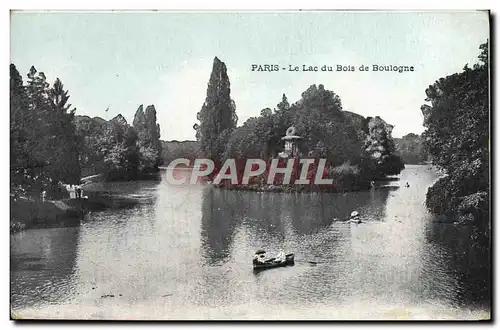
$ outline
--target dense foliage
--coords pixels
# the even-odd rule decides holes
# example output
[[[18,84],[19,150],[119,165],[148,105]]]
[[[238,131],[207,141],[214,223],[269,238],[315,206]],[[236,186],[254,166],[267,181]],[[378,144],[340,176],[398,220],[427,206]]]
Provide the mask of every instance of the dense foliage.
[[[186,158],[192,160],[196,159],[200,156],[199,147],[199,143],[196,141],[161,141],[162,149],[162,157],[163,165],[167,166],[174,160],[180,158]]]
[[[144,113],[142,104],[138,109],[134,118],[133,126],[130,126],[122,115],[118,115],[108,122],[98,117],[92,118],[85,116],[76,116],[75,120],[78,134],[81,142],[81,154],[82,164],[88,173],[103,173],[108,180],[129,179],[135,179],[143,173],[155,171],[162,162],[162,151],[159,126],[156,122],[156,111],[153,105],[147,107]]]
[[[366,123],[367,125],[367,134],[364,143],[365,152],[369,155],[372,162],[371,167],[375,177],[380,178],[389,175],[397,175],[404,169],[404,165],[400,157],[395,152],[395,144],[391,134],[393,126],[388,124],[378,116],[369,119]]]
[[[291,105],[283,93],[281,100],[274,109],[266,108],[261,111],[260,116],[250,118],[241,126],[236,128],[234,104],[229,96],[229,82],[225,65],[216,58],[208,87],[207,98],[198,116],[200,123],[195,125],[198,140],[202,152],[216,162],[232,158],[238,159],[238,163],[245,164],[244,159],[257,158],[266,160],[277,158],[284,145],[282,138],[290,126],[294,126],[301,139],[297,144],[300,158],[326,159],[328,171],[339,179],[333,186],[343,188],[347,186],[353,189],[364,187],[372,180],[399,173],[404,166],[401,160],[395,153],[395,146],[391,135],[392,127],[383,121],[380,117],[368,118],[342,111],[342,104],[339,96],[322,85],[313,85],[303,92],[300,100]],[[317,163],[309,168],[315,172]],[[341,173],[350,178],[344,180]]]
[[[394,138],[397,154],[399,154],[405,164],[423,164],[427,162],[428,158],[427,153],[423,147],[423,141],[421,137],[416,134],[410,133],[400,138]]]
[[[462,71],[438,80],[426,90],[427,100],[430,104],[423,105],[421,109],[424,115],[424,124],[427,129],[423,135],[424,145],[432,158],[433,163],[445,171],[447,175],[441,178],[428,190],[426,202],[429,209],[435,213],[446,213],[458,215],[461,221],[470,220],[480,226],[487,226],[489,219],[489,86],[488,42],[480,46],[481,52],[479,56],[480,63],[474,65],[472,69],[466,65]]]
[[[139,154],[139,170],[148,172],[149,171],[154,171],[162,162],[162,148],[160,138],[160,128],[158,123],[157,125],[156,111],[154,105],[149,105],[144,113],[142,104],[138,109],[134,117],[133,126],[138,135],[137,145]]]
[[[304,143],[300,145],[302,151],[315,158],[326,158],[332,166],[340,165],[345,162],[354,162],[360,154],[361,147],[361,143],[353,126],[349,120],[343,115],[340,97],[333,92],[325,89],[323,85],[312,85],[306,91],[302,93],[302,98],[294,105],[295,111],[295,116],[294,120],[297,131],[304,139]]]
[[[71,105],[67,104],[69,97],[68,92],[64,90],[62,82],[58,79],[50,87],[43,72],[39,72],[33,67],[29,70],[27,83],[23,85],[23,80],[15,66],[11,63],[10,68],[10,156],[11,178],[11,191],[33,195],[39,194],[43,190],[56,192],[59,182],[78,183],[80,178],[80,169],[78,151],[78,140],[73,122],[75,109],[71,109]]]
[[[31,67],[25,84],[14,64],[10,64],[10,149],[11,193],[40,197],[41,192],[46,191],[51,198],[61,197],[61,184],[79,184],[82,175],[102,173],[109,179],[123,179],[134,178],[141,173],[155,170],[162,161],[159,127],[156,123],[156,111],[153,106],[147,106],[145,114],[140,106],[134,121],[134,127],[130,127],[120,114],[108,122],[101,118],[92,118],[85,116],[75,116],[75,110],[68,102],[70,96],[60,80],[56,79],[51,87],[44,74]]]

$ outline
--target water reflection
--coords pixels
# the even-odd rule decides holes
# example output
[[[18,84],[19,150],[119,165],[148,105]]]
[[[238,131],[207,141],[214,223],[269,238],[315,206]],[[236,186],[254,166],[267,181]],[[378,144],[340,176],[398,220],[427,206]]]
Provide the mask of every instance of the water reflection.
[[[388,306],[392,308],[436,309],[447,311],[454,306],[468,306],[475,301],[481,301],[489,291],[487,245],[479,242],[485,249],[476,249],[468,239],[471,234],[449,225],[436,224],[424,207],[425,192],[437,176],[423,167],[408,167],[401,175],[401,182],[410,182],[410,188],[380,188],[363,192],[343,194],[276,194],[221,190],[202,185],[170,186],[162,182],[124,183],[124,190],[128,195],[143,196],[143,201],[135,208],[94,213],[85,220],[80,228],[64,228],[44,230],[29,230],[23,233],[11,235],[11,267],[12,307],[24,311],[31,305],[36,305],[49,316],[60,310],[74,316],[100,317],[183,318],[278,317],[285,314],[290,318],[326,317],[330,314],[343,319],[356,319],[365,308],[378,315]],[[251,260],[257,248],[265,248],[271,255],[283,249],[296,254],[294,267],[277,268],[254,274]],[[355,209],[362,215],[363,223],[358,225],[341,222]],[[115,298],[101,298],[113,293]]]
[[[347,218],[353,210],[358,210],[367,222],[383,221],[389,192],[384,189],[373,191],[351,194],[268,194],[240,191],[231,191],[205,188],[203,195],[202,220],[202,236],[204,252],[211,266],[224,264],[221,270],[211,268],[211,275],[206,275],[206,288],[214,287],[214,283],[222,283],[223,288],[218,288],[216,293],[221,294],[229,301],[243,299],[285,302],[290,301],[304,305],[326,301],[341,301],[345,295],[354,295],[357,289],[355,284],[361,281],[354,275],[352,270],[360,267],[355,263],[359,261],[352,257],[353,232],[350,225],[334,220]],[[296,254],[297,264],[292,268],[287,268],[285,272],[270,275],[259,273],[249,278],[252,255],[257,248],[264,248],[273,254],[282,249]],[[254,283],[253,289],[245,292],[245,296],[240,292],[233,297],[231,293],[246,280]]]
[[[489,238],[480,235],[476,236],[472,229],[466,226],[457,226],[435,222],[429,222],[426,231],[426,241],[433,246],[435,251],[439,252],[441,260],[446,260],[444,266],[446,271],[456,284],[453,291],[456,303],[462,306],[489,306],[491,302],[491,264],[489,244]],[[441,296],[448,296],[443,294]]]
[[[202,216],[201,220],[203,241],[202,243],[207,261],[209,265],[219,264],[227,260],[230,254],[229,248],[231,244],[238,217],[236,215],[235,206],[242,204],[238,201],[234,200],[235,195],[230,195],[225,191],[208,188],[203,191],[202,202]]]
[[[260,235],[269,237],[283,242],[287,233],[291,234],[290,229],[297,235],[311,235],[331,226],[333,222],[347,219],[353,210],[357,210],[361,215],[364,221],[384,221],[386,205],[390,191],[383,189],[375,191],[344,194],[269,194],[239,191],[229,191],[210,188],[206,188],[203,193],[202,210],[202,226],[206,243],[207,253],[216,253],[214,261],[219,261],[227,256],[235,228],[242,223],[251,227]]]
[[[77,252],[77,245],[79,237],[79,228],[74,226],[69,228],[60,228],[31,230],[15,235],[11,235],[10,246],[11,301],[13,309],[19,306],[39,305],[45,303],[55,303],[64,301],[70,294],[75,292],[74,284],[72,280]]]

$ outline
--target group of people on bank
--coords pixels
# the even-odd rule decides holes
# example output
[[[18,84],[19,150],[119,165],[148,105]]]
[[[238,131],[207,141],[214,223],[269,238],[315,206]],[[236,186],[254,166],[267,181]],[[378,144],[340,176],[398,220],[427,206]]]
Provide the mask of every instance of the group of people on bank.
[[[66,185],[66,188],[70,195],[70,198],[77,198],[77,199],[81,198],[85,198],[85,195],[84,197],[83,192],[82,185]]]

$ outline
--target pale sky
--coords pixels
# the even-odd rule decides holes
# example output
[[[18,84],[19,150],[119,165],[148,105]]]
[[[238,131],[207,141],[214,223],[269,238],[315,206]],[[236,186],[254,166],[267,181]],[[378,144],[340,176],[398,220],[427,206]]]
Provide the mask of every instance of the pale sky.
[[[209,13],[137,12],[91,13],[79,12],[53,13],[17,12],[11,15],[11,62],[16,65],[24,80],[31,65],[44,72],[51,84],[58,76],[70,92],[70,100],[79,115],[98,116],[109,119],[120,113],[131,123],[139,104],[155,104],[163,140],[195,140],[193,125],[205,98],[214,56],[226,63],[231,84],[231,95],[235,102],[240,125],[251,116],[257,116],[264,107],[274,108],[285,92],[291,104],[300,99],[301,93],[313,84],[322,84],[340,96],[344,109],[366,116],[380,116],[395,127],[393,133],[395,137],[424,131],[420,106],[424,103],[426,87],[439,78],[460,71],[467,62],[470,66],[477,62],[478,46],[489,38],[489,18],[486,12],[411,13],[355,12]],[[415,67],[415,72],[263,72],[251,72],[252,64],[277,64],[281,68],[290,65],[353,65],[357,70],[360,65],[406,65]]]

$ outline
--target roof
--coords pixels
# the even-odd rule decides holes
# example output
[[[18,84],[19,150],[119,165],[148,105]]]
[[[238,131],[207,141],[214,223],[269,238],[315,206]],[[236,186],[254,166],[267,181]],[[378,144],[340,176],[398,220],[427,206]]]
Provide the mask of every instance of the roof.
[[[289,140],[302,139],[302,137],[294,135],[288,135],[283,137],[282,136],[281,140]]]

